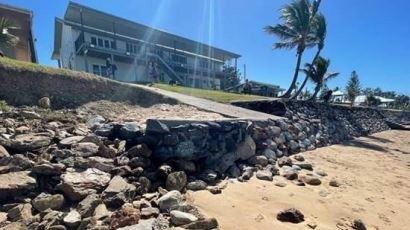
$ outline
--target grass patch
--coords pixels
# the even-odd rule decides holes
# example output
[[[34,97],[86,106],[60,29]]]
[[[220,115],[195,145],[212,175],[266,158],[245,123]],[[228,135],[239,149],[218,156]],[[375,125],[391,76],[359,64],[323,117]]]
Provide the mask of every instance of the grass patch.
[[[10,109],[6,101],[2,100],[0,100],[0,112],[8,112]]]
[[[83,72],[75,71],[67,69],[50,67],[29,62],[19,61],[17,60],[4,57],[0,57],[0,66],[7,67],[5,68],[17,69],[21,71],[29,71],[34,72],[45,73],[51,75],[57,75],[71,77],[95,77],[95,75]]]
[[[179,86],[174,86],[166,84],[154,84],[154,86],[153,87],[173,92],[175,92],[191,96],[207,99],[223,103],[228,103],[232,101],[246,100],[265,99],[266,99],[266,97],[251,95],[238,94],[234,93],[229,93],[221,91],[214,90],[210,90],[194,88]]]

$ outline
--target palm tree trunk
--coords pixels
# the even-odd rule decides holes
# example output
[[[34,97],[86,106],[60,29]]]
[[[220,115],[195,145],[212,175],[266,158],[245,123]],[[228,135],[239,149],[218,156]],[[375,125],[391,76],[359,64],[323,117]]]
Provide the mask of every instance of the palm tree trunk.
[[[314,94],[313,95],[309,100],[310,101],[315,101],[317,97],[317,95],[319,92],[321,88],[321,86],[320,85],[316,85]]]
[[[292,98],[293,99],[297,99],[298,95],[299,96],[307,82],[309,78],[309,76],[306,76],[305,79],[300,88]],[[314,64],[316,60],[319,56],[322,50],[322,48],[318,48],[318,49],[311,64],[312,65]]]
[[[292,92],[296,85],[297,80],[300,66],[301,65],[301,61],[303,53],[303,50],[302,52],[298,52],[297,57],[298,55],[293,79],[291,84],[289,88],[285,93],[285,94],[280,97],[282,98],[288,98],[290,97]]]
[[[310,76],[306,75],[305,79],[302,84],[301,86],[296,93],[292,98],[293,99],[297,99],[297,98],[300,94],[305,86],[309,78],[309,77]]]

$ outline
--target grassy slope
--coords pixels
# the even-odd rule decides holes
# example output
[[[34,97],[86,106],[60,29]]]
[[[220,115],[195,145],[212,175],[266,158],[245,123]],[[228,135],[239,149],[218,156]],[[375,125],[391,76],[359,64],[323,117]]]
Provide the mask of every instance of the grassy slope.
[[[209,90],[186,87],[178,86],[173,86],[165,84],[155,84],[154,87],[165,90],[179,93],[197,97],[211,100],[224,103],[227,103],[231,101],[242,100],[247,100],[264,99],[265,97],[250,95],[239,94],[223,92],[224,91]]]
[[[15,60],[13,59],[0,57],[0,65],[5,67],[17,69],[24,71],[40,72],[54,75],[58,75],[70,77],[96,77],[95,75],[83,72],[75,71],[67,69],[50,67],[33,63]]]

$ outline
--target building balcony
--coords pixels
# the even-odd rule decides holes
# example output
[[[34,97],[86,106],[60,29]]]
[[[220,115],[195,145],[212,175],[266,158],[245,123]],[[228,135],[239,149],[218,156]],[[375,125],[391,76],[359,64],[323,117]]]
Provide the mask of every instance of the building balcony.
[[[78,55],[97,58],[106,60],[108,58],[113,58],[114,63],[115,62],[119,62],[131,64],[132,63],[137,59],[136,55],[126,51],[125,49],[120,49],[116,48],[116,49],[102,47],[83,40],[83,36],[79,36],[79,37],[75,42],[75,47],[77,56]]]

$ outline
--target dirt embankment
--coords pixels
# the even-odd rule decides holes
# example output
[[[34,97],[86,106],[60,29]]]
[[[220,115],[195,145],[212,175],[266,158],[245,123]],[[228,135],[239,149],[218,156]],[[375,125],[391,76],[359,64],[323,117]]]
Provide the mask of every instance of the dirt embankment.
[[[297,186],[281,177],[275,177],[274,183],[253,179],[246,183],[230,183],[221,195],[213,195],[205,191],[190,193],[192,201],[208,215],[217,217],[220,224],[221,229],[249,230],[256,229],[280,229],[284,230],[303,229],[312,229],[308,225],[314,226],[318,229],[351,229],[351,223],[353,219],[360,219],[366,224],[367,229],[380,230],[404,230],[409,229],[410,223],[410,163],[410,131],[388,131],[357,139],[345,145],[335,145],[304,153],[306,160],[313,163],[317,167],[329,174],[322,178],[322,186]],[[298,224],[281,223],[276,218],[276,214],[286,208],[297,208],[303,212],[306,220]],[[342,185],[337,188],[329,186],[329,181],[335,177]],[[286,187],[278,187],[274,185],[275,181],[281,181],[286,183]]]

